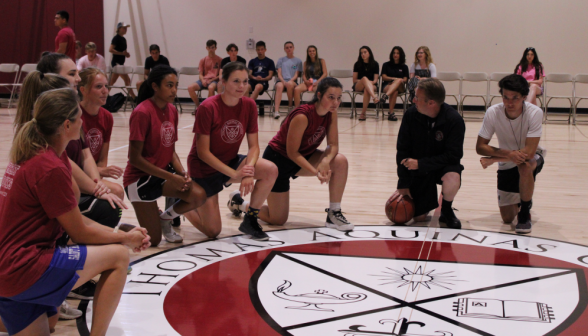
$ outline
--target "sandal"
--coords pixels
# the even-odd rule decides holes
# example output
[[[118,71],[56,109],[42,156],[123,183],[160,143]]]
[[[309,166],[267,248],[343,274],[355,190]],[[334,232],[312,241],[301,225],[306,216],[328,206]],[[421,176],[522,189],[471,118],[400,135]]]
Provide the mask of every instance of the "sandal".
[[[388,115],[388,120],[391,121],[397,121],[398,119],[395,115],[395,113],[392,113]]]
[[[360,114],[359,118],[357,119],[360,121],[365,121],[366,119],[366,114]]]

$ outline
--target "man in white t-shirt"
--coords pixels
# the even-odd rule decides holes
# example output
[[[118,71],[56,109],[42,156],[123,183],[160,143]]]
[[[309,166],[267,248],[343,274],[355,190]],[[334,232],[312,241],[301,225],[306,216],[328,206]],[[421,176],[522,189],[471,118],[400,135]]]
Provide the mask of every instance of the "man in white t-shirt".
[[[486,112],[476,145],[477,154],[485,156],[480,160],[484,169],[498,161],[498,203],[502,218],[505,223],[511,223],[517,216],[517,223],[515,229],[516,233],[530,233],[532,225],[530,211],[536,175],[543,169],[545,150],[538,145],[542,132],[543,111],[535,105],[524,102],[530,90],[527,81],[520,75],[512,74],[502,79],[499,83],[500,92],[504,103],[491,106]],[[495,133],[498,139],[498,148],[488,145]]]

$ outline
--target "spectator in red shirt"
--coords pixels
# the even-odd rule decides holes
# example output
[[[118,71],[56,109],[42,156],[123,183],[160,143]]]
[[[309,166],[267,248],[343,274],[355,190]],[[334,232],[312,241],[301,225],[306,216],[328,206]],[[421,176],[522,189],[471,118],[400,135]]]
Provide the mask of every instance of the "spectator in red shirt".
[[[0,190],[0,318],[0,331],[22,335],[48,335],[57,322],[57,307],[64,301],[71,289],[78,287],[100,274],[94,305],[92,334],[104,335],[120,299],[126,280],[129,258],[127,246],[137,252],[149,247],[149,237],[144,229],[136,228],[128,232],[113,232],[82,216],[77,206],[76,186],[65,150],[69,142],[79,138],[82,121],[76,92],[69,88],[50,90],[42,94],[35,104],[34,117],[20,128],[15,137],[10,154],[10,161],[3,178]],[[57,245],[58,240],[66,232],[77,245],[61,246]]]
[[[246,66],[239,62],[231,62],[223,67],[222,85],[225,87],[223,93],[206,99],[197,110],[193,131],[195,134],[188,160],[189,173],[193,180],[206,191],[206,203],[195,211],[188,212],[186,216],[194,226],[209,237],[214,238],[221,232],[222,224],[218,198],[218,193],[233,183],[240,183],[240,190],[235,193],[235,198],[240,200],[241,208],[230,209],[236,213],[247,212],[238,230],[257,240],[268,240],[269,238],[257,221],[259,210],[267,198],[277,176],[277,170],[274,164],[264,159],[259,159],[257,112],[255,101],[243,96],[248,88],[248,71]],[[241,143],[246,136],[249,149],[246,157],[238,154]],[[245,196],[251,192],[251,206],[242,202],[241,195]],[[261,217],[264,222],[268,217]]]
[[[138,99],[138,105],[132,112],[129,122],[130,132],[129,143],[129,160],[123,178],[126,193],[134,208],[140,225],[146,228],[152,238],[152,246],[157,246],[161,240],[162,232],[167,242],[178,243],[183,241],[182,237],[175,232],[171,225],[173,219],[204,204],[206,197],[204,190],[199,186],[191,181],[180,160],[175,150],[175,144],[177,137],[178,112],[172,104],[177,94],[178,79],[176,71],[167,65],[159,65],[152,69],[147,79],[140,88]],[[159,215],[156,199],[162,196],[171,197],[181,199]]]
[[[68,26],[69,18],[69,13],[63,10],[57,12],[54,19],[55,25],[60,28],[60,30],[57,35],[55,39],[55,52],[67,55],[75,62],[76,60],[76,40],[74,31]]]

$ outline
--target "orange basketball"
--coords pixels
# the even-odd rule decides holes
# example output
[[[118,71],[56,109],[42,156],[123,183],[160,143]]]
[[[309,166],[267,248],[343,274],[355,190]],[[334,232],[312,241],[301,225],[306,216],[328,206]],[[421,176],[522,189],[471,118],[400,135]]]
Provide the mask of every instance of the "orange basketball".
[[[414,201],[408,196],[402,196],[396,190],[393,195],[387,200],[385,207],[385,211],[386,215],[393,223],[398,224],[404,224],[411,220],[414,216],[415,210]]]

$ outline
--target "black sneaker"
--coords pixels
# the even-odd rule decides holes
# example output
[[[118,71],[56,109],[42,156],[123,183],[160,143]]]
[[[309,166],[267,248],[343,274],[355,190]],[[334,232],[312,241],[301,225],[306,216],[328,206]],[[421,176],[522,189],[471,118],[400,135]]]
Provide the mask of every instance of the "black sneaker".
[[[231,192],[229,196],[229,200],[227,204],[228,209],[232,212],[235,217],[239,217],[242,212],[239,207],[239,206],[243,204],[244,202],[243,198],[240,195],[240,191],[238,190],[234,190],[236,191]]]
[[[79,287],[73,290],[68,294],[67,298],[85,300],[93,300],[94,295],[96,287],[96,283],[94,280],[90,280]]]
[[[396,113],[392,113],[388,115],[388,120],[391,121],[397,121],[398,119],[395,114]]]
[[[440,217],[439,218],[439,222],[444,223],[445,223],[448,228],[459,229],[461,229],[461,221],[456,217],[454,212],[452,210],[451,213],[445,214],[444,214],[442,210]]]
[[[524,234],[531,233],[532,227],[532,222],[530,218],[525,221],[521,221],[519,220],[515,227],[515,232],[518,233]]]
[[[257,221],[257,217],[246,215],[243,220],[239,227],[239,231],[249,235],[251,239],[261,241],[265,241],[269,239],[269,237],[262,229],[261,225]]]

